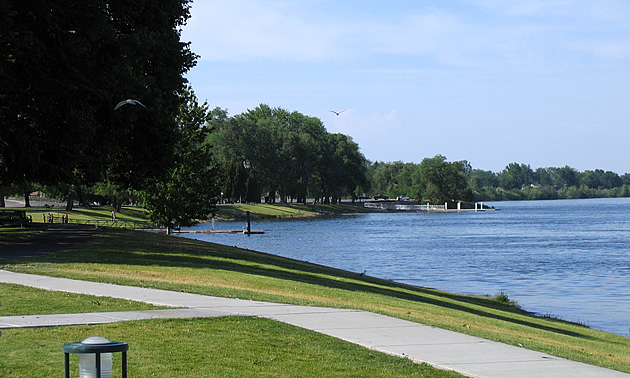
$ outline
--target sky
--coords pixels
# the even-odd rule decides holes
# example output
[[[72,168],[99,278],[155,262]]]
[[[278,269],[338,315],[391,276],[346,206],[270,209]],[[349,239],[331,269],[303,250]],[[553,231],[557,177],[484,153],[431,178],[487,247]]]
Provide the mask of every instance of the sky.
[[[350,135],[369,161],[398,161],[419,163],[425,158],[441,154],[449,161],[467,160],[473,168],[499,172],[512,162],[531,165],[532,169],[567,165],[580,171],[602,169],[623,174],[630,171],[630,5],[627,0],[394,0],[390,1],[266,0],[195,0],[190,11],[192,16],[182,31],[182,41],[190,41],[192,50],[200,56],[196,66],[186,76],[200,101],[235,115],[264,104],[320,118],[329,132]],[[330,111],[345,111],[337,116]]]

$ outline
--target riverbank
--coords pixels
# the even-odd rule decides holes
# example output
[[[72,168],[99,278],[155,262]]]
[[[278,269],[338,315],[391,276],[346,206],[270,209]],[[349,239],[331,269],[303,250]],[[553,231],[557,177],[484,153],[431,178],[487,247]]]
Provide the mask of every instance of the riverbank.
[[[529,311],[576,322],[627,337],[630,324],[627,314],[630,297],[627,287],[630,259],[627,249],[630,238],[630,199],[574,200],[489,203],[502,211],[455,213],[372,213],[287,221],[255,221],[251,228],[265,229],[265,235],[251,238],[216,235],[190,236],[196,239],[249,249],[359,272],[366,270],[374,276],[420,286],[426,286],[461,294],[493,295],[503,291]],[[232,223],[217,224],[216,229],[234,228]],[[207,224],[191,228],[201,230],[210,228]]]
[[[505,299],[450,294],[442,291],[397,283],[351,272],[248,250],[152,233],[114,229],[105,229],[74,248],[10,264],[6,263],[0,267],[5,270],[143,287],[149,287],[181,292],[281,303],[366,310],[420,323],[510,344],[604,367],[630,372],[630,339],[594,330],[572,323],[532,315],[500,301]]]
[[[223,298],[161,290],[122,286],[10,272],[0,270],[0,282],[88,295],[106,295],[116,298],[164,305],[178,309],[65,314],[0,317],[0,328],[8,329],[76,325],[91,325],[144,320],[148,323],[158,319],[184,319],[195,318],[191,322],[198,324],[209,318],[239,317],[244,323],[252,318],[264,318],[275,321],[273,329],[281,328],[284,323],[331,337],[364,347],[363,354],[379,351],[397,365],[408,360],[475,377],[495,377],[505,375],[508,370],[511,377],[557,377],[559,373],[571,372],[572,377],[596,377],[625,378],[629,375],[611,370],[575,362],[520,348],[394,318],[363,311],[291,305]],[[281,368],[287,376],[325,376],[317,360],[326,362],[326,370],[340,373],[340,366],[331,364],[327,359],[315,359],[308,365],[300,364],[300,371],[289,372],[286,365]],[[390,376],[415,376],[424,366],[415,364],[410,371],[375,372],[369,375]],[[194,349],[212,360],[222,359],[215,349],[200,345]],[[358,360],[351,366],[357,371],[376,364],[364,360]],[[456,376],[446,371],[425,369],[426,376]],[[334,359],[347,358],[353,348],[348,344],[343,354]],[[125,334],[125,341],[137,347],[137,339]],[[226,343],[234,344],[234,335],[230,331],[224,339]],[[216,376],[220,370],[208,368],[207,372],[198,372],[205,376],[211,373]],[[348,367],[342,368],[346,376],[356,376],[359,372],[349,372]],[[303,346],[291,353],[291,361],[303,350]],[[185,332],[177,331],[169,339],[178,339]],[[176,361],[161,361],[167,369]],[[266,326],[261,325],[251,330],[257,334]],[[310,364],[315,369],[305,374],[305,369]],[[214,331],[212,339],[214,345],[217,341],[217,335]],[[264,344],[269,343],[270,335],[266,335]],[[392,356],[405,357],[397,362]],[[22,333],[11,337],[23,339]],[[186,342],[188,349],[191,340],[188,336]],[[167,376],[182,375],[171,372]],[[262,370],[255,375],[265,375]]]
[[[353,213],[365,213],[382,211],[384,210],[370,209],[348,203],[340,204],[304,204],[292,203],[290,204],[229,204],[217,205],[218,210],[216,216],[217,220],[224,221],[241,221],[247,218],[248,211],[252,220],[270,219],[280,219],[305,218]]]
[[[481,203],[477,208],[475,203],[461,204],[461,207],[444,209],[444,205],[429,206],[407,201],[346,201],[341,204],[303,204],[299,203],[279,204],[218,204],[214,220],[221,221],[242,221],[247,219],[248,211],[252,220],[277,219],[290,219],[307,218],[357,213],[392,212],[462,212],[494,209]],[[7,208],[25,210],[28,215],[32,215],[34,222],[40,223],[43,214],[54,213],[57,217],[57,223],[62,215],[69,215],[71,223],[92,224],[110,221],[113,208],[109,206],[97,206],[88,209],[77,206],[71,211],[65,211],[65,204],[53,201],[31,201],[32,207],[24,208],[24,200],[6,199]],[[117,221],[134,222],[148,222],[147,213],[139,206],[124,206],[121,211],[116,213]],[[104,223],[98,225],[113,226],[113,224]],[[203,219],[199,222],[207,222],[211,219]]]
[[[430,205],[407,201],[386,201],[358,201],[352,202],[348,201],[341,204],[300,204],[296,203],[286,204],[230,204],[218,205],[217,220],[224,221],[241,221],[246,219],[248,211],[252,220],[304,218],[334,215],[364,213],[389,212],[459,212],[492,211],[497,209],[480,203],[473,203],[451,204],[452,208],[447,208],[443,205]]]

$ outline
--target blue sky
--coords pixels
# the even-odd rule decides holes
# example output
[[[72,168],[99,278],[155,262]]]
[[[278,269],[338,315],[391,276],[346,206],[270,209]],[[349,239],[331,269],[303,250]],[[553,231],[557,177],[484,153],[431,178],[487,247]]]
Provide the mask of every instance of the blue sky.
[[[630,171],[630,2],[623,0],[521,0],[399,1],[255,0],[195,0],[191,10],[192,17],[182,32],[182,40],[192,42],[192,50],[202,57],[187,76],[200,100],[228,110],[232,116],[263,103],[320,118],[330,133],[338,132],[352,136],[368,160],[418,162],[441,153],[450,161],[468,160],[474,168],[498,172],[511,162],[530,164],[532,168],[570,166],[580,170],[605,169],[622,174]],[[329,110],[347,110],[337,117]]]

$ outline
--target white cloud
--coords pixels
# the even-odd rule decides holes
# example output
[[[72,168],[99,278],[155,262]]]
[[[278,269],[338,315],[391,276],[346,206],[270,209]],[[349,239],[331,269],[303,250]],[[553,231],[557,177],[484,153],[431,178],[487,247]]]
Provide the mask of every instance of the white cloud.
[[[330,132],[343,134],[352,136],[353,140],[358,143],[362,151],[368,159],[386,159],[390,157],[383,153],[387,150],[391,153],[396,154],[396,151],[391,151],[391,147],[400,142],[402,136],[400,135],[401,126],[397,110],[392,109],[385,113],[376,112],[369,114],[362,114],[358,109],[349,109],[345,112],[335,117],[333,121],[327,125]]]
[[[387,64],[391,66],[398,56],[415,57],[426,67],[438,64],[450,66],[505,68],[543,68],[562,57],[562,51],[575,50],[600,56],[625,57],[630,40],[625,16],[629,15],[629,7],[613,0],[590,2],[570,0],[525,0],[516,2],[496,0],[470,0],[472,8],[454,10],[450,7],[435,8],[424,5],[412,6],[404,12],[395,12],[364,17],[347,14],[341,16],[328,14],[324,2],[309,3],[310,8],[303,4],[285,1],[234,0],[198,1],[193,4],[193,17],[183,31],[183,40],[193,40],[192,49],[206,61],[255,61],[259,59],[281,62],[305,62],[310,63],[354,61],[362,64],[387,59]],[[598,44],[585,40],[594,36],[583,34],[587,27],[596,33],[600,28],[608,30],[609,24],[616,17],[622,28],[617,36],[602,35]]]
[[[509,15],[520,16],[529,16],[542,14],[551,12],[555,13],[558,9],[566,11],[575,6],[572,0],[522,0],[516,1],[494,0],[481,0],[472,2],[489,9],[499,10]]]
[[[198,1],[193,4],[192,12],[193,16],[183,31],[181,39],[193,41],[192,49],[205,60],[218,61],[245,61],[258,58],[285,61],[315,61],[333,59],[338,53],[335,41],[340,31],[334,26],[311,23],[297,8],[278,2],[263,2],[252,0],[218,0],[216,1]]]
[[[630,95],[629,77],[626,68],[630,54],[630,2],[618,0],[583,1],[573,0],[473,0],[401,2],[394,6],[379,2],[316,0],[293,1],[283,0],[196,0],[192,10],[193,18],[183,32],[183,40],[193,40],[193,50],[204,57],[189,76],[200,98],[209,98],[213,104],[229,108],[233,114],[262,102],[321,117],[329,131],[351,135],[369,159],[417,161],[440,153],[452,160],[466,159],[481,169],[500,169],[513,160],[543,166],[592,164],[596,155],[611,162],[599,168],[627,171],[623,146],[610,145],[626,139],[618,138],[629,117],[625,102]],[[580,124],[597,125],[597,142],[574,131]],[[591,154],[583,155],[583,146],[607,146]],[[328,111],[337,107],[350,109],[337,117]],[[526,143],[522,134],[533,136]]]
[[[609,39],[611,40],[597,41],[580,41],[572,45],[574,49],[600,58],[625,59],[630,58],[630,40],[619,40]]]
[[[628,8],[627,2],[618,0],[600,0],[596,1],[578,0],[520,0],[516,1],[510,0],[470,0],[468,2],[492,12],[498,12],[504,15],[522,17],[553,17],[557,22],[559,17],[583,18],[594,20],[625,20],[623,13],[627,14]]]
[[[369,48],[381,53],[407,54],[416,55],[420,54],[435,53],[454,44],[453,38],[461,33],[464,26],[452,15],[436,13],[419,13],[400,20],[394,20],[384,23],[362,25],[361,34],[367,37]]]
[[[368,115],[363,114],[356,109],[351,108],[334,118],[333,125],[337,132],[349,135],[368,134],[374,135],[381,134],[393,131],[398,127],[397,110],[392,109],[386,113],[375,112]]]

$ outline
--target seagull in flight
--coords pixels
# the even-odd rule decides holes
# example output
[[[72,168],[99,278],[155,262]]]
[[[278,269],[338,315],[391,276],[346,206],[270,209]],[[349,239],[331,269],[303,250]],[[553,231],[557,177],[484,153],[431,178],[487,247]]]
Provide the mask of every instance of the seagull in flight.
[[[330,112],[332,112],[337,116],[338,116],[342,113],[346,111],[347,110],[338,111],[330,110]]]
[[[113,109],[116,110],[123,106],[128,104],[131,105],[140,105],[145,108],[147,108],[146,106],[137,100],[133,99],[127,99],[122,101],[121,101],[116,105],[117,106]]]

